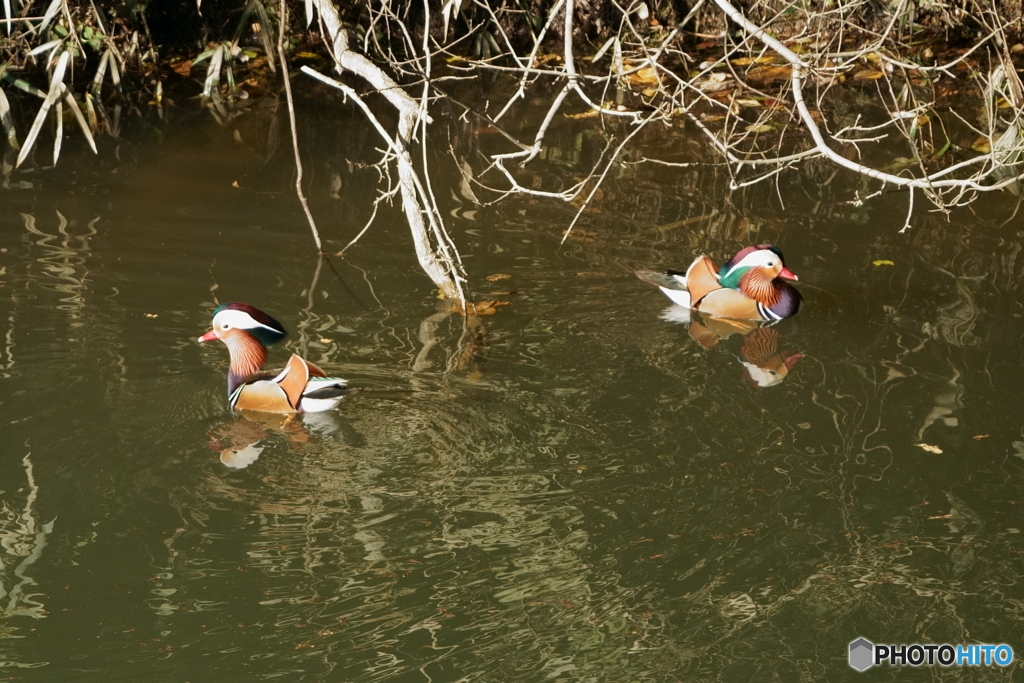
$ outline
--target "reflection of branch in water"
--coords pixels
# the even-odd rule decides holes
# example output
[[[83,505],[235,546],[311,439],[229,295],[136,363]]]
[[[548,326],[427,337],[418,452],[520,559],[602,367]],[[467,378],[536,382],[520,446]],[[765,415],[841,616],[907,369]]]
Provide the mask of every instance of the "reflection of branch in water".
[[[487,330],[479,316],[472,312],[475,304],[469,303],[467,309],[456,350],[449,354],[445,363],[446,373],[457,370],[478,369],[473,363],[486,346]],[[427,358],[432,349],[441,341],[437,332],[440,323],[459,310],[447,307],[442,310],[427,317],[421,323],[419,331],[419,341],[423,346],[412,362],[412,372],[424,372],[434,365]]]
[[[0,556],[0,601],[0,616],[24,615],[39,619],[47,616],[43,604],[33,599],[38,594],[25,592],[26,587],[36,584],[27,573],[28,568],[39,560],[47,543],[47,539],[53,528],[53,521],[41,525],[36,521],[35,506],[39,490],[34,478],[32,464],[29,452],[22,460],[27,482],[26,487],[28,492],[22,512],[16,512],[6,501],[0,502],[0,548],[4,549]],[[7,574],[8,567],[12,567],[9,578]],[[14,558],[24,558],[19,561]]]
[[[21,214],[27,231],[42,238],[35,243],[44,249],[45,256],[35,259],[45,267],[41,277],[58,282],[52,288],[68,295],[61,300],[64,304],[59,308],[78,314],[85,305],[84,294],[88,272],[85,268],[85,255],[90,252],[89,238],[97,234],[96,225],[99,218],[94,219],[88,223],[88,232],[82,235],[70,235],[67,230],[69,222],[60,212],[56,212],[59,221],[58,228],[59,235],[53,235],[42,232],[36,226],[36,217],[31,214]]]

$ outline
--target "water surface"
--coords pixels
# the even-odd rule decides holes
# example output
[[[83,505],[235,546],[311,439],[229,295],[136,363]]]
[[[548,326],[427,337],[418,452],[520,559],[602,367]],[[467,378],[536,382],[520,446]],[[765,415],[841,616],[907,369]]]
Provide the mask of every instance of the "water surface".
[[[714,169],[629,164],[610,174],[597,200],[562,244],[576,206],[520,198],[481,208],[464,197],[445,141],[430,171],[477,300],[507,301],[470,333],[438,304],[430,281],[418,269],[402,214],[387,206],[355,247],[321,267],[291,188],[290,150],[271,144],[274,113],[254,111],[226,130],[202,118],[172,125],[162,140],[138,139],[99,159],[70,155],[60,168],[24,175],[31,186],[5,192],[0,227],[0,402],[4,424],[0,478],[0,678],[48,681],[249,681],[514,681],[853,680],[846,645],[860,635],[876,642],[1007,643],[1022,652],[1020,494],[1024,480],[1024,436],[1020,425],[1022,227],[1014,195],[992,195],[948,218],[919,207],[911,230],[901,235],[908,197],[895,191],[853,206],[861,180],[815,168],[736,193]],[[293,334],[272,359],[297,351],[363,389],[333,414],[285,422],[230,415],[225,406],[226,349],[197,343],[216,303],[251,302],[280,319]],[[722,260],[743,245],[769,241],[782,246],[807,302],[801,314],[766,334],[717,340],[678,320],[667,299],[631,274],[637,268],[685,267],[698,252]],[[335,113],[301,116],[311,200],[329,251],[338,251],[364,226],[375,190],[372,134],[340,105]],[[537,187],[575,183],[604,147],[599,134],[566,120],[550,132],[551,151],[529,168]],[[688,154],[688,130],[650,130],[637,154],[681,160]],[[456,130],[456,153],[503,151],[500,138],[464,127]],[[218,451],[256,443],[259,458],[244,470],[223,467]],[[924,680],[939,671],[883,669],[875,677]],[[782,378],[757,371],[777,356],[796,361]],[[1010,678],[1014,671],[967,672],[980,678]]]

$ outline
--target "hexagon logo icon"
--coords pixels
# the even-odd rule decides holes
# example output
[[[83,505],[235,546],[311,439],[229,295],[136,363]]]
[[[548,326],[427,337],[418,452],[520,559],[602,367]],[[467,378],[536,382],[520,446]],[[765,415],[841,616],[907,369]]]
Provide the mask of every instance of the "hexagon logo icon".
[[[858,671],[862,672],[869,668],[873,665],[873,653],[874,647],[872,643],[864,638],[860,637],[849,644],[849,665]]]

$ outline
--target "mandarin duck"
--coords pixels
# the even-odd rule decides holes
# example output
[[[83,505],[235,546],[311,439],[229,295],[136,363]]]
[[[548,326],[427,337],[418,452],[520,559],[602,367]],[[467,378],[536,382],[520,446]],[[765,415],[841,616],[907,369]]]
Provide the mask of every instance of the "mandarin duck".
[[[799,280],[796,276],[785,267],[781,250],[769,243],[743,248],[719,270],[707,255],[699,256],[684,273],[677,271],[636,271],[636,275],[643,281],[656,285],[674,302],[688,309],[696,310],[706,315],[722,318],[775,322],[793,316],[799,309],[802,298],[798,291],[784,280]]]
[[[293,353],[284,370],[262,371],[262,366],[267,357],[267,346],[283,339],[287,334],[282,325],[267,314],[246,303],[224,303],[214,311],[211,330],[199,338],[199,343],[219,339],[229,348],[230,363],[227,382],[230,408],[275,413],[321,412],[335,408],[344,396],[352,392],[344,379],[327,377],[321,368]]]

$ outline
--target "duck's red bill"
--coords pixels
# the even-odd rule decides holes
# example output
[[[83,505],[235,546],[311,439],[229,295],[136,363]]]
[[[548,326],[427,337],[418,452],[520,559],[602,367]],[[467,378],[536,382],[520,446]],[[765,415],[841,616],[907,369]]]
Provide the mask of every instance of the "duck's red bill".
[[[215,331],[211,330],[202,336],[197,340],[200,342],[204,342],[213,340],[217,339]]]
[[[781,271],[779,272],[778,277],[798,282],[799,278],[787,268],[783,267]]]

